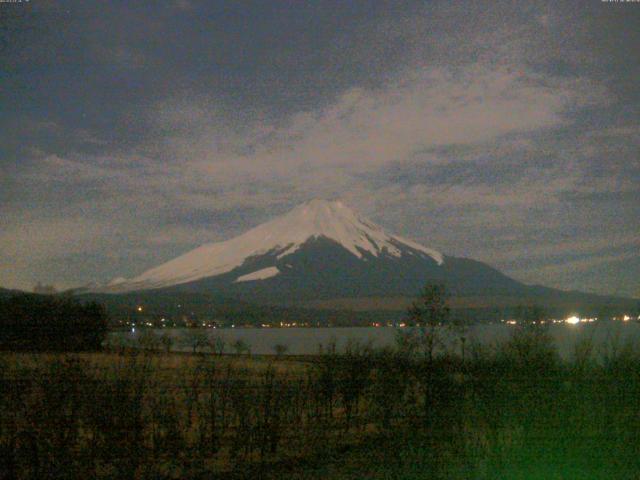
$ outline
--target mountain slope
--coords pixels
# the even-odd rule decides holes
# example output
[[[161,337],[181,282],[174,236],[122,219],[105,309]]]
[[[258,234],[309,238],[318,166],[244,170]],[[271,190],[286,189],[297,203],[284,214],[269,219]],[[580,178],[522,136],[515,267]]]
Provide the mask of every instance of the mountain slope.
[[[443,283],[458,299],[473,298],[473,303],[489,304],[482,299],[499,299],[507,304],[526,303],[531,299],[548,306],[555,304],[564,306],[631,304],[631,299],[616,299],[577,292],[566,292],[540,286],[526,285],[481,262],[470,259],[451,257],[398,236],[389,234],[376,224],[359,216],[342,203],[315,200],[299,206],[282,216],[256,227],[237,237],[221,242],[204,245],[131,279],[119,278],[100,288],[91,290],[98,293],[154,292],[158,295],[172,295],[178,293],[212,295],[219,299],[233,299],[253,303],[285,305],[303,305],[308,302],[336,299],[389,298],[414,297],[425,283]]]
[[[204,245],[129,280],[118,278],[101,290],[109,293],[159,288],[188,283],[228,273],[261,256],[270,258],[275,262],[293,255],[303,246],[316,239],[327,239],[333,241],[357,259],[366,261],[371,257],[389,256],[399,258],[406,254],[429,259],[438,264],[443,264],[443,256],[439,252],[422,246],[410,240],[385,233],[381,227],[359,216],[339,201],[331,202],[314,200],[297,207],[285,215],[258,226],[239,236],[226,241]],[[267,273],[272,277],[279,274],[271,263],[269,271],[236,281],[247,281],[265,277]]]

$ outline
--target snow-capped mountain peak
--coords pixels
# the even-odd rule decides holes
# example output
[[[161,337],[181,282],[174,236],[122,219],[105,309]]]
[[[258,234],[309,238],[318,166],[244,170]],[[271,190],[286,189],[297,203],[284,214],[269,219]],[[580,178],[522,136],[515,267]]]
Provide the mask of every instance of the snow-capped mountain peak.
[[[430,256],[440,264],[443,260],[442,255],[434,250],[429,249],[409,240],[396,236],[389,235],[379,226],[368,220],[361,217],[340,201],[313,200],[297,207],[287,214],[273,221],[275,227],[276,222],[280,223],[279,227],[285,228],[288,236],[296,240],[292,246],[280,255],[281,257],[294,251],[303,243],[310,238],[323,236],[337,242],[357,257],[361,259],[365,251],[377,257],[385,248],[390,255],[397,256],[401,254],[397,245],[398,241]]]
[[[401,237],[387,234],[382,228],[370,221],[359,216],[352,210],[339,201],[313,200],[296,207],[288,213],[258,226],[234,238],[220,242],[206,244],[125,282],[120,281],[111,287],[116,291],[155,288],[185,283],[226,273],[244,264],[247,259],[269,253],[280,259],[295,252],[310,240],[324,237],[337,243],[359,259],[368,254],[377,257],[384,254],[399,257],[407,250],[431,258],[439,264],[443,264],[443,256],[438,252]],[[275,266],[257,275],[255,279],[267,278],[280,274]],[[239,277],[238,281],[254,280],[250,274]]]

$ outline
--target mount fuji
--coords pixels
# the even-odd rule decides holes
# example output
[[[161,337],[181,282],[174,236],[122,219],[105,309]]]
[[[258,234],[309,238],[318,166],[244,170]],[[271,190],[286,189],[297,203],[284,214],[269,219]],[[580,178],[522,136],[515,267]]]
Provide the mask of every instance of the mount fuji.
[[[512,299],[506,303],[525,302],[542,298],[544,303],[591,303],[595,300],[600,303],[606,298],[579,292],[566,292],[545,287],[526,285],[481,262],[449,256],[405,238],[385,232],[381,227],[361,216],[339,201],[312,200],[297,207],[285,214],[226,241],[206,244],[130,279],[118,278],[99,288],[90,289],[93,293],[112,294],[203,294],[255,303],[283,305],[304,305],[316,307],[322,302],[333,301],[333,305],[360,299],[394,299],[414,297],[425,283],[444,283],[455,297],[471,299],[485,307],[490,304],[486,299]]]
[[[295,267],[301,257],[306,257],[309,250],[314,250],[314,254],[320,254],[319,249],[340,250],[332,253],[349,259],[348,263],[359,262],[371,264],[377,261],[401,260],[405,257],[412,256],[420,262],[438,266],[444,263],[443,254],[401,237],[387,234],[382,228],[370,221],[359,216],[340,201],[313,200],[295,208],[287,214],[258,226],[239,236],[226,241],[204,245],[129,280],[120,277],[111,281],[102,291],[115,292],[155,289],[178,285],[183,285],[222,275],[233,283],[262,281],[274,277],[287,277],[299,271]],[[328,266],[318,266],[318,271]],[[304,274],[320,273],[309,271]]]

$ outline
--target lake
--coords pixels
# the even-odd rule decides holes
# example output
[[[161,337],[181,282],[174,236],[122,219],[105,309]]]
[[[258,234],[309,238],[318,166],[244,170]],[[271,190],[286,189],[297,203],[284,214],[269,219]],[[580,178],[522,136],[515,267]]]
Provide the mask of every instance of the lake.
[[[388,327],[373,328],[369,327],[344,328],[253,328],[211,329],[195,330],[210,337],[222,337],[227,345],[226,352],[232,352],[230,345],[240,339],[249,345],[253,354],[268,355],[274,353],[274,346],[278,344],[287,345],[287,354],[300,355],[318,354],[319,345],[327,345],[335,340],[338,350],[342,350],[349,339],[362,342],[369,342],[378,347],[394,345],[398,328]],[[549,326],[549,332],[562,358],[571,358],[577,340],[592,339],[599,353],[605,349],[617,346],[620,347],[629,342],[640,346],[640,323],[635,321],[625,322],[602,321],[575,325],[559,324]],[[475,342],[485,345],[493,345],[507,338],[515,327],[503,324],[491,324],[472,326],[467,334],[468,344]],[[166,333],[174,337],[174,351],[190,351],[186,336],[195,331],[188,329],[158,329],[152,331],[158,336]],[[114,332],[109,335],[111,340],[125,340],[134,342],[141,336],[141,330],[134,332]]]

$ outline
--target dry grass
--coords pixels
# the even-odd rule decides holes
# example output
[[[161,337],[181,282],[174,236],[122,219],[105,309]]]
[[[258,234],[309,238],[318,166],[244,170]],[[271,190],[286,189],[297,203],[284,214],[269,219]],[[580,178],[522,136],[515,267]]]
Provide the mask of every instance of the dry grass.
[[[472,362],[444,356],[432,362],[410,357],[399,351],[375,351],[358,344],[341,356],[331,353],[307,359],[124,351],[120,353],[62,354],[0,354],[0,462],[0,478],[43,478],[56,471],[59,478],[209,478],[218,475],[228,478],[394,478],[527,478],[527,470],[556,474],[540,478],[633,478],[640,468],[640,357],[629,349],[613,349],[602,364],[589,357],[570,364],[561,363],[539,334],[531,337],[519,335],[495,353],[477,352]]]

